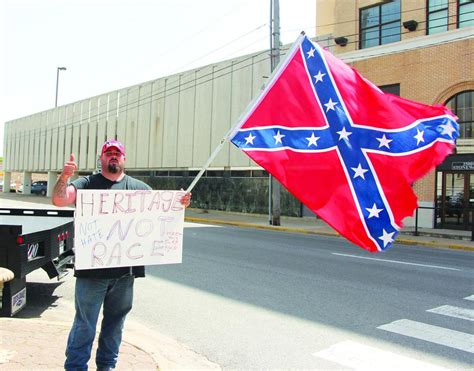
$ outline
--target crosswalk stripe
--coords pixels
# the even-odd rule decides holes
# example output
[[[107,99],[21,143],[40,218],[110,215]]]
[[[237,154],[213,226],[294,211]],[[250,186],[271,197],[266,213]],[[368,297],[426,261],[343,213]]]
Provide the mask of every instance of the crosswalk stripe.
[[[427,312],[430,312],[448,316],[452,317],[459,318],[471,321],[474,321],[474,310],[453,306],[448,305],[444,305],[439,307],[427,310]]]
[[[464,299],[472,301],[474,301],[474,295],[470,295],[470,296],[464,298]]]
[[[402,319],[377,327],[378,328],[387,331],[415,338],[453,348],[472,353],[474,353],[474,335],[445,328],[431,325],[406,319]]]
[[[357,370],[411,370],[416,369],[417,371],[428,370],[438,371],[445,370],[444,368],[408,357],[353,341],[348,340],[333,345],[330,347],[321,351],[313,353],[314,356]]]

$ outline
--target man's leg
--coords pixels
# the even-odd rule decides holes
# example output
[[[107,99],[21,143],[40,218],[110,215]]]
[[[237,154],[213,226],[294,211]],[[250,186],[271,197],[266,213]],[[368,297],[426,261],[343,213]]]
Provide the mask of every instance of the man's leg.
[[[87,364],[90,358],[93,342],[95,335],[97,321],[101,306],[107,291],[107,287],[109,280],[81,278],[76,278],[75,293],[75,304],[76,312],[73,325],[69,334],[66,352],[66,360],[64,366],[66,370],[87,370]]]
[[[97,370],[114,368],[117,362],[122,336],[122,332],[126,316],[132,308],[133,298],[133,292],[134,276],[128,275],[116,280],[111,280],[108,291],[104,300],[103,317],[99,339],[99,343],[96,358]]]

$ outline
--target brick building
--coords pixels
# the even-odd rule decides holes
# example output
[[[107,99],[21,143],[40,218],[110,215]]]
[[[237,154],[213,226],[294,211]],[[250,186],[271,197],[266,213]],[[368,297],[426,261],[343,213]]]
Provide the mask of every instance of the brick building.
[[[435,170],[413,185],[419,200],[420,224],[442,228],[471,229],[474,210],[474,137],[473,127],[474,72],[474,0],[396,0],[388,1],[366,0],[317,0],[317,35],[319,39],[327,40],[334,54],[350,64],[364,76],[384,90],[425,104],[446,104],[459,117],[460,133],[455,154],[451,155]]]

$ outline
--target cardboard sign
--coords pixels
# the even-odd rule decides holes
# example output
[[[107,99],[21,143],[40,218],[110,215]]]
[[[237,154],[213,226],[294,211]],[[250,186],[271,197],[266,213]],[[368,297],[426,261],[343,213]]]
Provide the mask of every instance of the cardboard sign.
[[[184,207],[180,201],[185,192],[181,191],[116,190],[78,190],[76,200],[75,223],[75,266],[77,270],[164,264],[182,263],[182,244],[184,220]]]

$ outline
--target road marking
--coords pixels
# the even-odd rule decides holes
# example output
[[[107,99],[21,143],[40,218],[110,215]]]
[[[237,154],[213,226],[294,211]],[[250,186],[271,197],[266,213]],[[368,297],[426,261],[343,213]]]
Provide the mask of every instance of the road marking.
[[[361,259],[372,260],[376,261],[387,262],[397,264],[401,264],[417,266],[432,268],[448,270],[460,271],[460,269],[453,268],[440,266],[422,264],[405,262],[401,261],[384,259],[379,259],[375,258],[365,257],[355,255],[347,254],[336,253],[332,253],[333,255],[349,257]]]
[[[191,222],[185,222],[184,224],[184,228],[222,228],[221,226],[209,224],[203,224]]]
[[[470,296],[464,298],[464,299],[472,301],[474,301],[474,295],[470,295]]]
[[[474,335],[427,324],[406,319],[402,319],[377,327],[379,329],[403,335],[434,343],[453,348],[471,353],[474,353]]]
[[[417,360],[412,358],[359,343],[351,340],[347,340],[336,344],[328,348],[318,352],[313,353],[313,356],[319,357],[355,370],[415,370],[419,371],[424,370],[447,370],[438,366]]]
[[[439,307],[427,310],[427,312],[430,312],[448,316],[452,317],[459,318],[471,321],[474,321],[474,310],[453,306],[448,305],[444,305]]]

